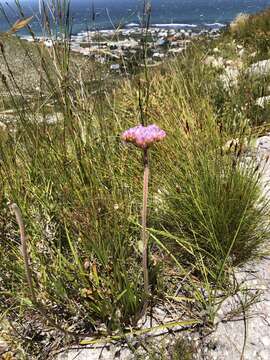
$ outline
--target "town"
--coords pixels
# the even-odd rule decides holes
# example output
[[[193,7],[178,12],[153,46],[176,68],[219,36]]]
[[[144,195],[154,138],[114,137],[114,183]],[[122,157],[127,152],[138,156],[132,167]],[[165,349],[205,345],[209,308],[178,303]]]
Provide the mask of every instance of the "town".
[[[197,29],[197,27],[187,29],[179,28],[171,28],[169,25],[168,28],[152,27],[145,29],[138,27],[132,27],[124,29],[108,30],[81,32],[76,35],[71,35],[71,50],[82,54],[102,64],[106,63],[110,64],[110,70],[116,72],[120,72],[124,67],[125,62],[139,63],[136,65],[156,66],[168,57],[177,55],[185,50],[193,38],[204,35],[203,36],[218,37],[220,32],[219,28],[205,29]],[[143,64],[139,64],[141,60],[144,60]]]
[[[208,27],[201,27],[194,25],[187,25],[184,27],[180,24],[176,25],[172,24],[151,27],[147,29],[140,27],[135,24],[131,24],[124,28],[109,30],[84,31],[71,35],[70,44],[70,48],[72,52],[81,54],[98,63],[107,65],[112,73],[122,73],[130,69],[131,63],[133,68],[143,66],[153,67],[158,65],[167,58],[178,55],[184,51],[192,40],[201,36],[212,38],[218,37],[223,24],[212,24]],[[53,46],[54,39],[42,36],[35,39],[43,43],[49,48]],[[30,36],[22,37],[29,41],[34,41]]]

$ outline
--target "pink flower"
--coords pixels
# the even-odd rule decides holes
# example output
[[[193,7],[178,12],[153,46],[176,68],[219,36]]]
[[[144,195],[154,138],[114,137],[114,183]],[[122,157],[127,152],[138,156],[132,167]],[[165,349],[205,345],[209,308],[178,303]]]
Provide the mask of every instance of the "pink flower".
[[[137,126],[124,131],[121,137],[126,142],[130,142],[143,149],[146,149],[151,145],[156,142],[163,140],[166,136],[166,132],[158,127],[157,125],[153,124],[148,126],[139,125]]]

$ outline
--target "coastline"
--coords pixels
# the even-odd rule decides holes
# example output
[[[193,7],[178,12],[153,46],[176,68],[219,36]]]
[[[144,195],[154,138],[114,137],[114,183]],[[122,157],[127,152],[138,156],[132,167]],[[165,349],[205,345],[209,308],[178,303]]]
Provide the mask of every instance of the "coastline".
[[[142,48],[142,41],[145,41],[147,49],[147,57],[146,62],[148,66],[154,66],[169,57],[178,55],[186,49],[188,44],[194,39],[203,36],[214,38],[220,36],[220,32],[227,25],[219,23],[207,24],[207,26],[201,26],[193,24],[153,24],[146,30],[135,23],[130,23],[124,27],[117,29],[108,29],[84,31],[79,32],[70,36],[70,48],[72,52],[78,53],[95,61],[101,64],[108,64],[112,72],[121,72],[123,69],[123,60],[133,63],[139,62],[141,57],[140,55]],[[20,38],[31,42],[35,41],[42,43],[50,49],[58,39],[44,36],[38,36],[34,38],[31,36],[21,35]]]

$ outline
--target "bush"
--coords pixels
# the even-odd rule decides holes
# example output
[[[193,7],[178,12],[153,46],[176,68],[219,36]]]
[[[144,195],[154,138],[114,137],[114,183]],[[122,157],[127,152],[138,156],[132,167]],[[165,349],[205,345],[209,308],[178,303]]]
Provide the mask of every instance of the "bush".
[[[231,127],[231,113],[224,112],[223,117],[218,117],[213,99],[219,90],[216,86],[212,70],[205,66],[201,66],[201,49],[194,48],[185,58],[171,63],[165,75],[156,73],[151,80],[151,96],[148,108],[149,116],[157,120],[168,133],[167,140],[153,160],[159,176],[154,179],[156,192],[152,205],[157,215],[153,220],[154,233],[159,229],[159,234],[169,246],[177,242],[180,250],[170,250],[175,255],[179,253],[181,261],[194,265],[202,256],[211,279],[216,283],[222,272],[227,268],[241,265],[250,260],[257,257],[268,235],[268,230],[265,226],[268,214],[268,204],[260,195],[259,183],[260,175],[256,169],[256,163],[247,160],[246,155],[250,129],[248,125],[240,127],[242,118]],[[135,105],[131,99],[133,95],[131,88],[126,88],[125,99],[130,99],[129,107],[135,112]],[[225,144],[232,138],[240,140],[226,153]],[[227,99],[230,106],[235,99],[233,95]],[[201,271],[199,264],[197,270]],[[162,106],[157,105],[162,102]]]
[[[269,55],[270,44],[269,42],[270,20],[270,9],[266,9],[266,10],[253,15],[239,14],[230,26],[230,31],[233,37],[244,44],[244,46],[248,47],[258,52],[257,57],[257,61],[267,58]]]

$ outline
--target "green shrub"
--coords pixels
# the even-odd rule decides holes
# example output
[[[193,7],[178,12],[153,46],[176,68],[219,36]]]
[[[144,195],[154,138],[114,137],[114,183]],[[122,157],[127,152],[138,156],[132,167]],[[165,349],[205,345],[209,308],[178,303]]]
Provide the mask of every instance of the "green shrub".
[[[230,26],[230,32],[235,39],[241,42],[246,46],[258,52],[257,57],[257,61],[264,59],[269,56],[270,42],[269,43],[270,20],[270,9],[266,9],[266,10],[253,15],[241,14],[234,20]]]

